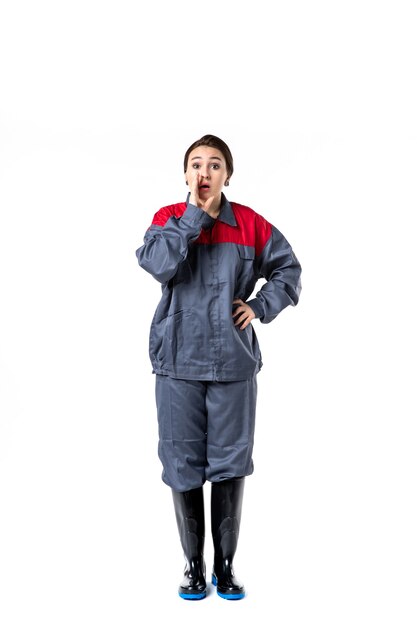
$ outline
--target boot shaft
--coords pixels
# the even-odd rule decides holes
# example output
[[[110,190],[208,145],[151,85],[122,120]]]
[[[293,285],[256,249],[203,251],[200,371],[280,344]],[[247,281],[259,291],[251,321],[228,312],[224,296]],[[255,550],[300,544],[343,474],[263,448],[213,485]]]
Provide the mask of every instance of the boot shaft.
[[[244,487],[244,477],[243,477],[212,483],[211,502],[211,526],[215,555],[215,560],[226,560],[231,563],[237,547],[241,518]]]
[[[203,487],[195,489],[185,492],[177,492],[172,490],[176,519],[181,543],[185,556],[189,562],[203,555],[205,531]]]

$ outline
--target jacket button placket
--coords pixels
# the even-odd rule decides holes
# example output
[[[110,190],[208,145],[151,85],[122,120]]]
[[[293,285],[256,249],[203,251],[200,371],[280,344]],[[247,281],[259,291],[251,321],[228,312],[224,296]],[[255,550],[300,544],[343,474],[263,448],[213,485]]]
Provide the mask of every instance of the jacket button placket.
[[[211,291],[212,289],[211,299],[209,307],[209,317],[212,333],[212,337],[211,341],[212,345],[213,360],[214,366],[213,376],[216,381],[218,378],[218,372],[221,367],[221,325],[219,303],[220,296],[219,273],[219,250],[217,245],[213,245],[209,244],[209,251],[211,282]]]

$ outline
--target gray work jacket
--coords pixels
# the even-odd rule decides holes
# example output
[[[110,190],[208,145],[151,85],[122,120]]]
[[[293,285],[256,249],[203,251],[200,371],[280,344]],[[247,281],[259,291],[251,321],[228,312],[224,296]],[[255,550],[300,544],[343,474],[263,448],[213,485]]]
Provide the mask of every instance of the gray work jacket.
[[[223,193],[220,214],[215,220],[200,208],[187,201],[161,208],[156,214],[144,238],[144,244],[135,252],[140,266],[162,284],[162,295],[151,324],[149,344],[149,353],[154,373],[190,380],[229,381],[249,379],[261,369],[262,361],[258,342],[252,323],[241,331],[234,323],[232,316],[233,300],[240,298],[249,305],[262,323],[270,323],[287,305],[297,305],[301,288],[300,278],[301,267],[287,240],[274,226],[250,208],[227,200]],[[266,280],[254,298],[249,299],[258,280],[262,278]]]

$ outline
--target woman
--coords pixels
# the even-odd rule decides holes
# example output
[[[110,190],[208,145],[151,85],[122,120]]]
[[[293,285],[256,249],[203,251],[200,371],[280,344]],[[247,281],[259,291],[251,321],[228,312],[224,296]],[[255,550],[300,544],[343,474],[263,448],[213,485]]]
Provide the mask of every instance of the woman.
[[[144,237],[144,243],[136,252],[139,265],[162,283],[162,296],[152,322],[150,336],[150,358],[156,378],[156,397],[159,431],[159,456],[163,466],[162,479],[172,490],[177,523],[186,560],[185,577],[179,588],[179,595],[186,599],[200,599],[206,596],[205,564],[203,554],[205,526],[204,521],[203,486],[206,481],[211,481],[211,528],[214,545],[214,562],[212,580],[221,598],[239,599],[245,596],[244,586],[234,577],[233,560],[237,545],[245,477],[253,472],[252,456],[257,388],[256,377],[262,365],[260,349],[251,322],[256,318],[268,324],[288,305],[296,305],[299,297],[301,267],[289,244],[280,232],[263,217],[244,205],[228,201],[222,190],[228,185],[233,172],[233,159],[228,146],[218,137],[206,135],[189,146],[184,159],[185,180],[190,189],[186,202],[160,208]],[[249,299],[259,278],[267,280],[255,297]]]

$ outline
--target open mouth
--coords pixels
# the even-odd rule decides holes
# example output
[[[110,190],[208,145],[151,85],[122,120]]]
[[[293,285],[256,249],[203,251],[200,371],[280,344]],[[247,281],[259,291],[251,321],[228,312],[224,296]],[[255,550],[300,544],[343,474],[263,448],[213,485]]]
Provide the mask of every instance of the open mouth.
[[[208,189],[210,188],[209,185],[205,184],[201,185],[198,187],[201,189]]]

